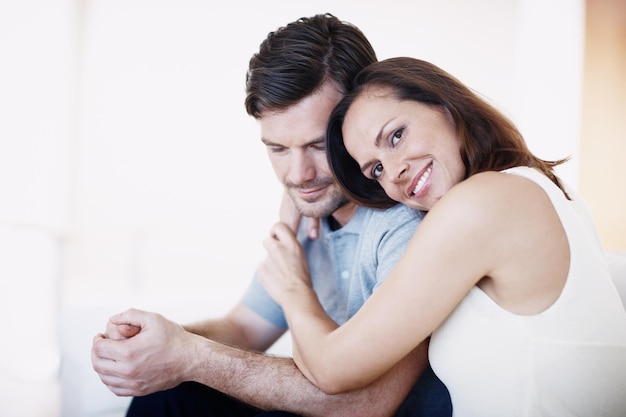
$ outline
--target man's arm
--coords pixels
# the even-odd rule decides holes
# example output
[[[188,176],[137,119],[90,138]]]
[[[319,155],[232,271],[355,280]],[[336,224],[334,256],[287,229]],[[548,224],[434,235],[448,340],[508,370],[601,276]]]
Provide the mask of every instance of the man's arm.
[[[290,411],[305,416],[344,416],[349,415],[370,416],[391,416],[403,401],[425,367],[427,349],[422,347],[413,352],[386,374],[365,388],[339,395],[327,395],[309,382],[297,368],[291,358],[281,358],[229,346],[186,331],[182,327],[157,314],[131,310],[111,319],[118,325],[126,322],[142,329],[137,335],[125,340],[112,340],[100,335],[95,337],[92,352],[92,362],[102,381],[117,395],[138,396],[173,387],[184,381],[197,381],[262,409]],[[222,329],[222,337],[228,334],[231,342],[263,339],[242,328],[235,332],[225,330],[231,326],[226,324]],[[218,332],[217,322],[206,322],[189,328],[200,333],[209,331]],[[265,321],[266,329],[276,331],[277,327]],[[255,314],[235,308],[232,313]]]
[[[420,346],[379,379],[368,386],[361,389],[337,395],[328,395],[314,385],[300,372],[291,358],[282,358],[238,350],[206,340],[207,349],[202,349],[202,357],[198,359],[198,365],[193,380],[202,383],[257,407],[267,410],[284,410],[304,416],[364,416],[392,416],[406,397],[427,364],[427,345]]]
[[[274,325],[257,314],[240,301],[226,316],[218,319],[210,319],[189,324],[182,326],[185,330],[223,344],[240,348],[246,350],[261,352],[265,351],[285,333],[286,329]]]

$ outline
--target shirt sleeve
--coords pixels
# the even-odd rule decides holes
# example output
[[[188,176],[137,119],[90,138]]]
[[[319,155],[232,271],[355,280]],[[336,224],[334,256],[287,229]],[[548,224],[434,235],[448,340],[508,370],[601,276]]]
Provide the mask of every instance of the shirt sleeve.
[[[265,290],[263,286],[260,282],[256,274],[255,274],[243,296],[242,301],[246,306],[259,315],[276,326],[287,329],[288,327],[284,313],[282,309],[271,297]]]
[[[273,299],[266,291],[255,273],[241,300],[247,307],[271,323],[287,330],[288,326],[282,307],[273,300]],[[304,240],[308,240],[306,229],[303,221],[299,228],[298,239],[302,245]]]
[[[398,205],[385,214],[383,221],[379,224],[387,230],[382,236],[377,248],[376,258],[378,263],[376,270],[376,288],[386,279],[405,252],[407,246],[423,217],[423,212],[412,209],[402,205]]]

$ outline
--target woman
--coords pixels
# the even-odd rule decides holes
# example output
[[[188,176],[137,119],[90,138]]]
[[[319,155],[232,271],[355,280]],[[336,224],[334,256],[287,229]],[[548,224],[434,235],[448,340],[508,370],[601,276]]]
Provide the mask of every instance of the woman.
[[[340,102],[330,119],[327,138],[329,160],[339,183],[358,203],[382,208],[399,202],[428,212],[394,271],[350,321],[339,327],[326,316],[310,287],[303,255],[288,226],[278,223],[265,243],[268,255],[261,268],[261,278],[269,293],[284,307],[292,332],[295,362],[311,381],[330,394],[364,386],[384,373],[422,341],[431,337],[429,352],[432,367],[450,391],[455,416],[597,416],[626,416],[626,312],[611,280],[600,242],[585,204],[557,178],[553,170],[561,161],[543,161],[528,150],[520,133],[507,118],[450,75],[430,63],[410,58],[394,58],[370,65],[356,78],[354,91]]]

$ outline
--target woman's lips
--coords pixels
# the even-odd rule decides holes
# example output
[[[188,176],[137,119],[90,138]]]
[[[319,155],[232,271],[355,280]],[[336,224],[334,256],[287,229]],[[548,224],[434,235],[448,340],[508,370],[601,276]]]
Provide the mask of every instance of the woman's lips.
[[[408,192],[409,196],[414,197],[420,197],[422,192],[426,190],[426,186],[429,182],[429,179],[432,172],[433,167],[431,163],[422,171],[416,176],[412,182]]]

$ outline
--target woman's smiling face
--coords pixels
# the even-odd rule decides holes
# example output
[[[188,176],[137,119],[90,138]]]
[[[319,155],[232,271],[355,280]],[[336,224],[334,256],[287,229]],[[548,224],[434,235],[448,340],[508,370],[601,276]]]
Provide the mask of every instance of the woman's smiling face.
[[[373,86],[365,88],[354,101],[346,113],[342,129],[345,147],[349,153],[358,163],[363,174],[368,178],[377,180],[388,195],[393,199],[411,207],[427,211],[454,185],[464,178],[465,168],[460,155],[459,142],[457,138],[454,121],[448,111],[441,107],[410,100],[400,101],[393,94],[390,88]]]

